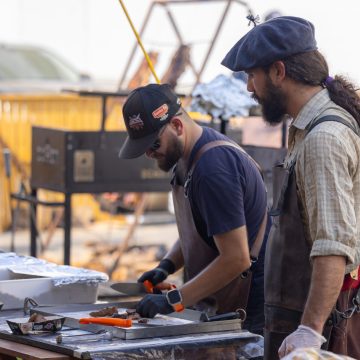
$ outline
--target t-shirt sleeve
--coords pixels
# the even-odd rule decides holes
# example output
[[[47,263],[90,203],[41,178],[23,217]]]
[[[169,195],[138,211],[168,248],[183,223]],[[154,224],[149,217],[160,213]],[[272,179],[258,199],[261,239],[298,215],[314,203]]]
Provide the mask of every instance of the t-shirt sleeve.
[[[193,196],[195,201],[198,205],[198,209],[205,222],[208,236],[224,233],[246,224],[244,206],[244,187],[241,177],[226,173],[213,173],[206,176],[202,176],[195,187]]]

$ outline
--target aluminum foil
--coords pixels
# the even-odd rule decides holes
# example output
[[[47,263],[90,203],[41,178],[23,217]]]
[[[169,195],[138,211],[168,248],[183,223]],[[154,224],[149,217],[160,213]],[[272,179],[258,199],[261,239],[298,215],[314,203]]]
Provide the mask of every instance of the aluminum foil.
[[[8,268],[9,266],[26,265],[30,265],[39,264],[39,265],[47,263],[45,260],[42,260],[34,257],[26,256],[20,256],[13,252],[3,252],[1,253],[0,254],[0,267],[3,268]]]
[[[49,278],[51,278],[54,286],[60,286],[69,284],[80,283],[91,284],[109,281],[108,275],[104,273],[87,269],[64,265],[59,265],[29,256],[20,256],[14,253],[0,253],[0,268],[6,268],[12,272],[17,274],[32,275],[37,277],[39,276]]]
[[[189,358],[190,353],[197,358],[205,359],[214,356],[219,359],[229,360],[238,359],[242,360],[255,358],[263,356],[263,337],[245,332],[237,334],[233,333],[201,334],[201,335],[175,337],[141,340],[131,341],[97,344],[97,347],[89,345],[86,347],[78,346],[76,353],[80,355],[86,351],[91,357],[91,359],[130,359],[134,360],[157,359],[178,359]],[[225,346],[226,342],[234,344],[235,340],[238,344],[232,346],[231,350]],[[212,349],[221,348],[218,352],[212,353]],[[193,349],[189,354],[189,348]],[[206,348],[205,344],[209,345]]]
[[[227,121],[230,117],[237,116],[249,116],[249,109],[258,103],[252,98],[250,93],[247,90],[247,85],[242,79],[236,78],[233,76],[219,75],[209,83],[198,84],[195,88],[192,94],[192,101],[190,107],[190,111],[196,111],[201,113],[205,113],[215,118],[221,118]]]

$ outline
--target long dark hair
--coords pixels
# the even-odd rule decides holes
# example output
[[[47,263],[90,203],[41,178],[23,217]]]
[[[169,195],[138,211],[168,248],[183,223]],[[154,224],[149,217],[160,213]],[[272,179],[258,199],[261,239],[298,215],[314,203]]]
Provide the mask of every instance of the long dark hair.
[[[356,120],[360,127],[360,98],[356,91],[355,86],[342,76],[336,75],[333,79],[329,78],[329,72],[328,65],[324,57],[318,50],[313,51],[299,54],[291,56],[283,60],[286,70],[286,75],[290,78],[296,81],[307,85],[314,86],[320,85],[328,89],[331,100],[335,103],[349,112]]]

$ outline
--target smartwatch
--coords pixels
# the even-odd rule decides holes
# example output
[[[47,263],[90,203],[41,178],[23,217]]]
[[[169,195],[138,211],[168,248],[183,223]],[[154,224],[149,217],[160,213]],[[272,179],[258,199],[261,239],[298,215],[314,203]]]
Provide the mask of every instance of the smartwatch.
[[[169,290],[166,294],[166,298],[169,304],[173,307],[174,311],[179,312],[183,311],[184,309],[184,307],[182,303],[182,297],[180,291],[177,289],[172,289],[174,290]]]

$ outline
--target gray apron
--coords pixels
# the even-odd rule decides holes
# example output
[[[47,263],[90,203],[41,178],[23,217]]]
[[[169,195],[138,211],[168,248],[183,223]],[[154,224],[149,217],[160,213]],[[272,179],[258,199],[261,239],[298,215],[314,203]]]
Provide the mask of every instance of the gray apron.
[[[185,277],[188,281],[196,276],[218,256],[218,252],[207,244],[203,238],[199,235],[194,222],[190,203],[184,192],[184,187],[177,180],[176,171],[172,181],[172,191],[175,213],[178,229],[181,248],[184,260]],[[219,314],[235,311],[240,308],[245,310],[247,304],[251,281],[251,272],[245,279],[240,275],[217,292],[199,302],[195,307],[197,309]],[[213,147],[222,145],[231,146],[235,146],[231,143],[222,141],[216,141],[205,144],[196,155],[192,164],[192,170],[203,153]],[[265,229],[266,221],[263,221],[259,231],[259,235],[262,228]],[[258,236],[254,243],[258,243]]]
[[[300,323],[309,290],[311,275],[310,253],[312,245],[309,234],[305,233],[304,214],[302,206],[297,195],[295,167],[295,161],[287,169],[282,165],[275,167],[273,173],[273,206],[270,213],[273,217],[273,223],[270,232],[266,250],[265,263],[265,325],[264,338],[265,342],[264,359],[268,360],[279,359],[278,350],[283,340],[291,333],[296,330]],[[339,353],[345,354],[349,348],[354,347],[354,352],[347,354],[356,358],[360,358],[360,346],[356,345],[355,334],[346,333],[346,342],[344,327],[353,328],[356,321],[360,328],[359,314],[348,320],[342,319],[340,323],[331,325],[332,329],[327,333],[330,337],[328,350]],[[336,308],[342,313],[350,306],[355,289],[340,294]],[[337,121],[349,126],[343,119],[333,116],[320,118],[313,123],[308,132],[312,130],[315,126],[324,121]],[[342,335],[343,339],[339,339],[340,330],[336,331],[339,325],[343,328]],[[354,335],[354,344],[352,345],[351,336]]]

